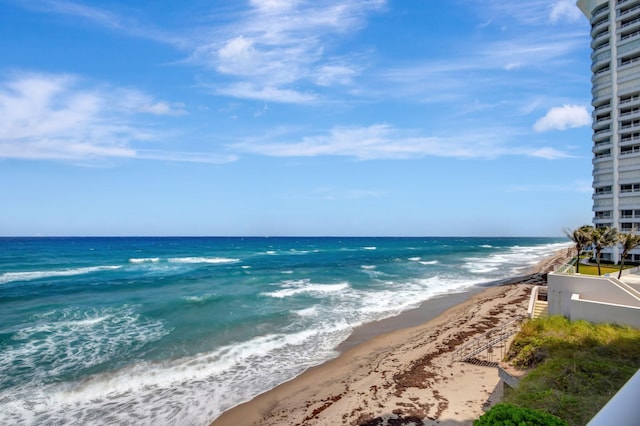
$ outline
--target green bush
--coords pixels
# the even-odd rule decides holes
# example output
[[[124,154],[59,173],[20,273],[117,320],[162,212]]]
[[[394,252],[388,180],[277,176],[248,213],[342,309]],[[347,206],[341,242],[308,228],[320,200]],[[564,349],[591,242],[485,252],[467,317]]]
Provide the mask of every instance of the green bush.
[[[563,426],[567,426],[567,422],[557,417],[543,411],[520,407],[510,404],[500,403],[493,407],[478,419],[474,421],[474,426]]]

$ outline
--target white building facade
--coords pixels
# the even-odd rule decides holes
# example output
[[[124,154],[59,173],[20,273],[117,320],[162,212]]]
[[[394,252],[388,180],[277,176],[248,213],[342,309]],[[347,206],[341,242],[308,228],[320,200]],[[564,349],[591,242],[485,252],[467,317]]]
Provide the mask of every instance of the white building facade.
[[[640,230],[640,0],[578,0],[577,5],[591,23],[592,74],[593,138],[593,222],[596,227],[610,226],[627,233],[633,229]],[[603,259],[618,261],[618,247],[603,252]],[[632,254],[633,261],[640,261],[640,250],[635,249]]]

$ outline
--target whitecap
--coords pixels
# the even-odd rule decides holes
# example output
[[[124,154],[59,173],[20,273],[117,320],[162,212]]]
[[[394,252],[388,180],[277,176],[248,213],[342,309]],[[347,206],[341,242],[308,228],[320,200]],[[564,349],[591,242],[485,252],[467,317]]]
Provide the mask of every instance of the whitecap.
[[[441,263],[437,260],[432,260],[430,261],[420,261],[419,263],[423,265],[433,265]]]
[[[0,274],[0,284],[5,284],[10,282],[23,281],[30,281],[45,278],[72,276],[112,270],[116,270],[121,268],[121,266],[96,266],[94,267],[90,267],[72,268],[57,270],[34,271],[14,272],[7,272]]]
[[[180,257],[178,258],[170,258],[167,260],[171,263],[192,264],[215,264],[236,263],[241,260],[236,258],[212,257]]]
[[[155,263],[159,262],[160,258],[159,257],[156,257],[152,258],[131,258],[129,259],[129,263],[139,264],[142,263]]]
[[[373,246],[367,246],[363,247],[363,250],[377,250],[377,247]]]
[[[218,296],[215,295],[217,294],[211,294],[210,293],[206,294],[197,296],[186,296],[182,299],[188,302],[199,304],[197,303],[203,303],[209,300],[211,300]]]
[[[325,284],[316,284],[312,283],[307,279],[304,280],[288,281],[283,284],[285,288],[271,292],[263,293],[263,295],[276,298],[281,298],[290,297],[302,294],[309,294],[315,296],[327,296],[333,294],[342,292],[350,288],[349,283]]]

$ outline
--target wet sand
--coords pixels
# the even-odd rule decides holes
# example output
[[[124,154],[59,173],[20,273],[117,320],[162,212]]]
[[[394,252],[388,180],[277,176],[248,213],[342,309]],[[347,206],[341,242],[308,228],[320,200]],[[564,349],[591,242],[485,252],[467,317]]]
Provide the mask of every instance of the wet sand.
[[[501,394],[497,369],[489,365],[500,359],[506,350],[506,344],[476,356],[484,366],[454,361],[453,356],[457,348],[489,332],[498,330],[517,316],[525,316],[531,287],[546,281],[546,274],[570,257],[569,250],[563,250],[542,261],[524,276],[472,288],[468,292],[444,296],[427,301],[419,308],[389,319],[368,324],[354,331],[351,337],[339,347],[340,357],[310,369],[294,379],[224,413],[213,422],[213,426],[242,425],[383,425],[387,424],[448,425],[469,425],[489,407],[500,400]]]

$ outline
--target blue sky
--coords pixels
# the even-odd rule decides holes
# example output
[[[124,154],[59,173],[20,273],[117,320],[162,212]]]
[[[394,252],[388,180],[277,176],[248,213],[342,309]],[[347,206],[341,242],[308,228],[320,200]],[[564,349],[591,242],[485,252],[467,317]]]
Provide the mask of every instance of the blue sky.
[[[445,236],[562,236],[562,230],[591,222],[591,115],[589,25],[572,0],[532,0],[521,2],[497,0],[324,0],[118,1],[0,0],[0,179],[1,184],[0,235],[298,235]]]

